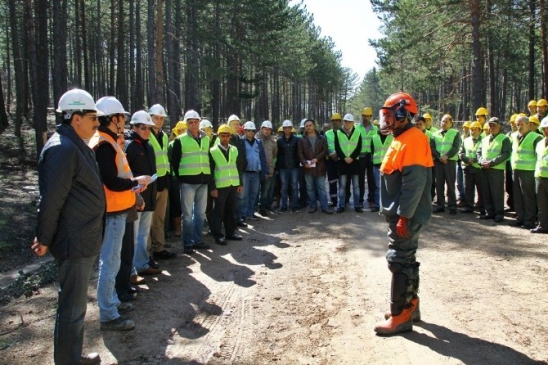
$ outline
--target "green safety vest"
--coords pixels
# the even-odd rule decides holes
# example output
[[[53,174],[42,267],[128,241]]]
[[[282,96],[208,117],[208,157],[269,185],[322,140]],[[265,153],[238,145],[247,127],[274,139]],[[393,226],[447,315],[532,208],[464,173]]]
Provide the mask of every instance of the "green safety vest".
[[[442,130],[435,131],[432,136],[435,140],[436,145],[436,149],[439,153],[442,156],[447,154],[451,148],[455,139],[458,134],[458,131],[454,129],[448,129],[444,136],[441,134]],[[456,153],[448,160],[457,161],[458,159],[458,153]]]
[[[185,133],[179,137],[181,143],[182,155],[178,172],[179,176],[186,176],[203,174],[210,175],[209,152],[210,139],[205,134],[200,140],[200,146],[194,138]]]
[[[372,162],[373,160],[373,164],[381,164],[383,159],[386,154],[389,147],[393,139],[393,135],[391,134],[387,136],[383,144],[381,140],[381,139],[378,133],[376,135],[372,136],[372,141],[374,146],[373,157]]]
[[[153,147],[155,153],[156,161],[157,176],[161,177],[169,174],[170,170],[169,160],[167,151],[168,143],[168,138],[166,133],[162,133],[162,148],[159,143],[154,133],[155,132],[151,132],[149,140],[150,145]]]
[[[536,148],[536,155],[537,157],[535,173],[535,177],[539,177],[548,178],[548,147],[546,141],[546,137],[544,139],[538,142]]]
[[[328,153],[330,154],[334,152],[335,152],[334,132],[333,130],[329,130],[325,132],[325,136],[327,141],[328,149]]]
[[[493,140],[493,142],[489,143],[490,136],[488,137],[482,138],[482,157],[487,160],[490,161],[497,157],[501,153],[503,142],[507,137],[503,134],[499,133]],[[506,165],[506,161],[503,161],[497,165],[491,167],[491,168],[501,170],[505,170]]]
[[[432,137],[432,135],[433,133],[428,130],[425,129],[424,134],[425,132],[425,134],[428,138],[429,142]]]
[[[237,168],[237,163],[238,151],[236,147],[229,145],[228,154],[229,156],[228,161],[218,144],[213,147],[210,150],[211,155],[215,163],[214,177],[216,188],[223,188],[231,186],[240,186],[239,174]]]
[[[466,157],[473,159],[477,159],[477,151],[480,147],[482,142],[482,137],[478,136],[477,140],[474,144],[473,137],[467,137],[463,142]],[[476,168],[481,168],[481,166],[476,162],[475,162],[471,165]],[[460,162],[463,168],[467,166],[464,162]]]
[[[362,135],[358,130],[354,129],[354,130],[349,140],[347,136],[342,130],[338,130],[337,133],[338,138],[340,147],[346,158],[350,157],[357,147],[359,141]]]
[[[513,141],[511,160],[511,165],[513,170],[534,171],[536,166],[536,160],[537,160],[535,152],[534,142],[539,136],[538,134],[533,132],[529,132],[525,137],[520,145],[519,143],[518,136],[514,136]]]
[[[433,126],[430,126],[432,127],[428,130],[427,128],[426,131],[432,134],[434,134],[437,130],[438,132],[438,128],[437,128]]]
[[[365,128],[366,127],[361,124],[360,124],[355,128],[361,133],[362,137],[362,144],[361,153],[371,153],[371,148],[370,146],[373,136],[377,135],[378,128],[374,125],[371,125],[371,128],[368,133]]]

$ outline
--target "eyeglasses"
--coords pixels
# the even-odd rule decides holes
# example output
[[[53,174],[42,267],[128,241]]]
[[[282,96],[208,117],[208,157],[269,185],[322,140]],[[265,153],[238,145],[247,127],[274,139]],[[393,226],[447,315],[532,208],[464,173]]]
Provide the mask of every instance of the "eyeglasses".
[[[92,121],[96,121],[98,120],[98,116],[96,115],[91,115],[85,114],[83,115],[89,117]]]
[[[147,130],[149,131],[153,128],[150,126],[142,125],[141,124],[138,128],[143,131],[147,131]]]

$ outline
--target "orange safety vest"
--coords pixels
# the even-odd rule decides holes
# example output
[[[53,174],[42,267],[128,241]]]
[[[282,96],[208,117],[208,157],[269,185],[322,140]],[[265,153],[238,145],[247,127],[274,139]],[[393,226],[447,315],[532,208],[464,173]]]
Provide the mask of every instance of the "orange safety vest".
[[[103,187],[105,194],[107,206],[107,212],[110,213],[123,211],[128,209],[135,205],[136,201],[135,193],[130,190],[122,191],[113,191],[109,189],[103,184]],[[103,132],[99,132],[99,137],[95,146],[89,146],[96,150],[99,145],[103,143],[110,143],[116,152],[116,159],[115,161],[118,173],[117,175],[119,178],[130,179],[134,176],[131,171],[125,154],[113,138],[109,135]]]
[[[417,128],[412,127],[407,130],[398,136],[394,138],[385,156],[381,165],[380,171],[386,174],[391,174],[396,171],[402,172],[404,167],[416,165],[427,167],[432,167],[434,166],[428,137],[421,131]]]

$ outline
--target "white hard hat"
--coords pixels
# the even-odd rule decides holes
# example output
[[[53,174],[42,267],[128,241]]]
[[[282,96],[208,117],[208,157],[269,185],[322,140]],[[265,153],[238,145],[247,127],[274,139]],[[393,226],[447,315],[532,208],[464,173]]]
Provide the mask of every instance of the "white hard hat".
[[[206,128],[208,127],[213,128],[212,124],[209,120],[205,119],[203,119],[200,123],[199,128],[202,129]]]
[[[106,96],[99,99],[96,104],[98,109],[106,115],[125,114],[129,115],[130,113],[126,111],[120,101],[116,98],[112,96]]]
[[[251,121],[247,121],[244,125],[244,127],[243,125],[244,130],[256,130],[256,128],[255,123]]]
[[[65,111],[78,111],[89,110],[98,111],[97,106],[92,97],[87,91],[80,89],[72,89],[63,94],[59,100],[57,112],[61,113]]]
[[[230,123],[230,122],[235,120],[240,121],[240,119],[237,115],[233,114],[230,117],[229,115],[228,122],[226,123]]]
[[[271,122],[267,120],[266,120],[262,122],[261,127],[262,128],[268,128],[273,129],[273,126]]]
[[[293,125],[291,121],[289,120],[284,120],[282,124],[282,127],[293,127]]]
[[[149,108],[149,112],[148,113],[152,116],[154,115],[162,117],[167,117],[164,107],[159,104],[155,104]]]
[[[351,114],[349,113],[345,115],[344,114],[343,121],[347,121],[354,122],[354,116]]]
[[[548,126],[548,117],[544,117],[546,118],[543,118],[540,124],[540,127],[543,128],[547,128]]]
[[[155,125],[151,118],[150,114],[143,110],[142,110],[135,112],[132,116],[130,122],[131,125],[141,124],[154,126]]]
[[[186,112],[183,119],[185,120],[192,119],[201,119],[199,113],[194,110],[191,109]]]
[[[307,118],[305,118],[301,120],[299,128],[304,128],[305,124],[305,123],[307,120]]]

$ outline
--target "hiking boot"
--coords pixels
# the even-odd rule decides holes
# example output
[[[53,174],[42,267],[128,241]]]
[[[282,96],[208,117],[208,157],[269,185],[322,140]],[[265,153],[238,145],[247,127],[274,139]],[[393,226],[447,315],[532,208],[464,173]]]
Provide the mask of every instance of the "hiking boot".
[[[120,314],[122,314],[127,313],[134,310],[135,309],[133,304],[128,302],[121,302],[121,304],[117,307],[119,315]]]
[[[414,306],[410,307],[405,309],[398,315],[389,317],[385,322],[379,323],[374,328],[375,332],[379,335],[385,336],[389,336],[400,333],[412,331],[413,326],[412,315]]]
[[[105,330],[124,331],[132,330],[135,328],[135,324],[132,320],[128,319],[123,319],[122,317],[118,317],[117,319],[105,322],[101,322],[100,327],[101,330]]]
[[[419,296],[415,298],[411,299],[411,303],[413,304],[412,320],[413,322],[417,322],[421,321],[420,304]],[[391,317],[391,313],[392,312],[388,311],[384,313],[384,318],[387,319]]]

